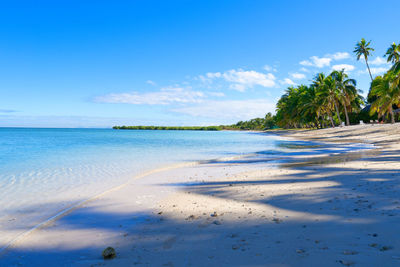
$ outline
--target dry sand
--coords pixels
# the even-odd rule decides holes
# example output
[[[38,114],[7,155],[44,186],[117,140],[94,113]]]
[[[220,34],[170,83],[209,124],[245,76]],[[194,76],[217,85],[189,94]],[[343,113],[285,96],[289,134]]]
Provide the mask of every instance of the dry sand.
[[[142,179],[134,180],[127,185],[73,211],[68,215],[38,230],[16,243],[1,256],[0,265],[33,266],[212,266],[400,266],[400,147],[400,124],[390,125],[367,125],[309,131],[279,132],[284,137],[325,142],[331,145],[310,147],[307,153],[289,153],[285,156],[287,163],[273,164],[261,155],[241,160],[222,162],[212,162],[152,174]],[[375,144],[379,148],[366,152],[341,153],[343,147],[355,142]],[[101,251],[108,246],[115,247],[118,256],[111,260],[102,260]]]

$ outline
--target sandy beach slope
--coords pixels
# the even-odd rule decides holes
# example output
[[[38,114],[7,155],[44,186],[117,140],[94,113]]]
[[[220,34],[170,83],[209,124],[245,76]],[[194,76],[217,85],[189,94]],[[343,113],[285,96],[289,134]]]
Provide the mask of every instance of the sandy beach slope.
[[[289,153],[285,156],[286,162],[277,165],[261,155],[228,162],[212,162],[151,174],[141,179],[133,180],[127,185],[86,204],[67,215],[38,230],[16,243],[1,255],[0,266],[224,266],[400,266],[400,146],[400,124],[388,125],[365,125],[309,131],[279,132],[283,137],[329,143],[326,147],[316,146],[308,147],[307,153]],[[341,153],[341,148],[355,142],[363,142],[376,145],[377,149],[361,152]],[[117,258],[110,260],[102,260],[101,251],[109,245],[117,250]]]

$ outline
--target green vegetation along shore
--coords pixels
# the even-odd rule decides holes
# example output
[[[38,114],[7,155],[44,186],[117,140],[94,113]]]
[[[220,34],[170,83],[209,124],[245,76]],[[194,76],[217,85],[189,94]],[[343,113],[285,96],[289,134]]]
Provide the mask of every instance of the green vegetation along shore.
[[[252,119],[248,121],[239,121],[238,123],[231,125],[207,126],[114,126],[113,129],[122,130],[185,130],[208,131],[233,130],[263,130],[275,128],[277,127],[275,121],[274,117],[270,112],[263,118],[258,118]]]
[[[366,100],[360,95],[361,91],[357,87],[357,82],[346,74],[344,69],[339,71],[335,70],[328,75],[321,73],[316,74],[315,77],[310,85],[301,85],[294,87],[289,87],[279,100],[277,106],[275,121],[277,125],[283,128],[324,128],[330,126],[342,125],[342,121],[347,125],[360,123],[360,121],[367,123],[378,120],[382,122],[389,122],[393,123],[400,120],[400,45],[392,44],[384,55],[392,66],[383,75],[373,78],[368,63],[368,59],[374,50],[371,46],[371,42],[367,42],[364,38],[356,44],[354,51],[357,60],[364,59],[371,79],[371,83],[367,99]]]
[[[113,129],[122,130],[187,130],[206,131],[215,131],[222,130],[220,126],[114,126]]]

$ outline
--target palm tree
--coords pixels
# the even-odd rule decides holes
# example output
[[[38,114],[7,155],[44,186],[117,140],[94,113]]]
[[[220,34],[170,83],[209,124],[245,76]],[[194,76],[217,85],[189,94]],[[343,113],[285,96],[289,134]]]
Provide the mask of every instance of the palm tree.
[[[376,96],[376,100],[372,103],[370,111],[371,115],[372,113],[377,112],[379,117],[381,117],[387,113],[391,114],[391,122],[393,123],[395,122],[393,109],[393,105],[398,105],[400,102],[400,87],[394,85],[393,80],[396,76],[390,71],[383,76],[379,76],[375,78],[371,85],[371,95]]]
[[[363,99],[359,94],[356,88],[356,81],[350,78],[342,71],[333,71],[328,77],[323,73],[317,74],[310,86],[303,85],[288,87],[277,103],[275,120],[277,124],[282,127],[296,128],[313,127],[325,127],[325,123],[328,117],[333,128],[335,124],[332,116],[335,112],[340,123],[342,123],[340,113],[342,104],[345,110],[347,126],[349,123],[349,112],[360,109]]]
[[[338,104],[338,100],[340,92],[337,87],[335,81],[331,75],[330,75],[326,77],[323,73],[318,73],[314,80],[314,86],[318,87],[318,92],[317,96],[322,98],[325,106],[325,110],[327,113],[331,121],[332,126],[334,127],[334,121],[333,123],[332,113],[333,109],[335,109],[340,125],[342,122],[340,116],[340,114]]]
[[[278,124],[283,127],[292,127],[296,128],[301,127],[309,127],[318,126],[318,117],[316,114],[316,105],[312,106],[311,101],[318,99],[312,96],[314,95],[309,95],[310,88],[304,85],[300,85],[296,87],[291,87],[287,88],[284,95],[282,95],[277,104],[276,120]]]
[[[399,87],[400,85],[400,61],[398,62],[396,62],[389,71],[394,76],[392,81],[392,86],[397,87]]]
[[[305,85],[301,85],[297,87],[297,93],[298,97],[297,106],[298,119],[301,125],[308,127],[312,127],[314,126],[318,127],[318,117],[316,114],[315,106],[314,105],[310,105],[313,101],[312,97],[316,95],[312,93],[311,88]]]
[[[353,52],[356,54],[357,58],[358,61],[362,55],[364,57],[371,79],[372,82],[373,80],[372,76],[368,63],[368,57],[373,54],[370,53],[375,50],[371,47],[369,47],[371,41],[370,41],[367,43],[363,37],[361,40],[361,41],[356,44],[355,49]]]
[[[333,79],[332,75],[330,75],[326,78],[325,82],[325,86],[324,89],[325,89],[327,94],[328,94],[329,100],[330,101],[332,102],[334,107],[335,107],[337,117],[339,121],[339,125],[343,124],[340,116],[339,106],[338,103],[341,96],[341,93],[339,89],[336,85],[336,81]]]
[[[289,96],[289,92],[290,94],[289,87],[288,90],[286,90],[285,94],[281,96],[281,97],[278,101],[276,107],[276,111],[277,109],[276,115],[277,121],[279,126],[283,127],[289,125],[290,123],[290,117],[289,112],[290,114]]]
[[[358,94],[356,87],[356,80],[352,79],[349,79],[347,74],[345,72],[344,74],[344,69],[340,71],[334,71],[331,75],[336,83],[336,87],[340,90],[339,98],[341,101],[344,108],[346,120],[346,126],[350,125],[350,124],[347,107],[348,107]]]
[[[317,94],[317,89],[314,85],[310,85],[306,90],[302,96],[301,103],[302,101],[302,114],[307,117],[311,117],[310,118],[314,117],[315,123],[316,126],[320,125],[321,129],[323,126],[323,119],[321,115],[322,115],[323,111],[323,104],[322,100]],[[321,122],[319,122],[320,117],[321,118]]]
[[[395,63],[400,61],[400,44],[398,45],[397,45],[393,42],[391,46],[388,48],[386,53],[385,56],[387,56],[387,62],[390,62]]]
[[[385,56],[387,55],[388,57],[387,61],[393,63],[393,65],[389,71],[390,72],[395,75],[394,76],[392,82],[394,87],[396,87],[400,85],[400,44],[396,46],[396,45],[394,42],[389,48],[386,53]]]

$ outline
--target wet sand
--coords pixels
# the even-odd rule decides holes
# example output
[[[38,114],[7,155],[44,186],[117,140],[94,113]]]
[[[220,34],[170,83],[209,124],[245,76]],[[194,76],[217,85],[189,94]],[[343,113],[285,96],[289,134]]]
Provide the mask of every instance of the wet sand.
[[[308,131],[280,132],[283,137],[330,143],[324,150],[320,146],[308,147],[309,153],[288,153],[285,157],[285,163],[271,163],[270,159],[259,155],[241,160],[221,162],[210,162],[150,175],[144,179],[134,180],[126,186],[89,203],[47,226],[32,233],[5,252],[0,259],[0,265],[51,266],[217,266],[400,266],[400,227],[400,124],[390,125],[368,125]],[[376,150],[346,154],[341,153],[341,146],[361,141],[378,146]],[[108,246],[115,247],[118,256],[111,260],[102,260],[101,251]]]

